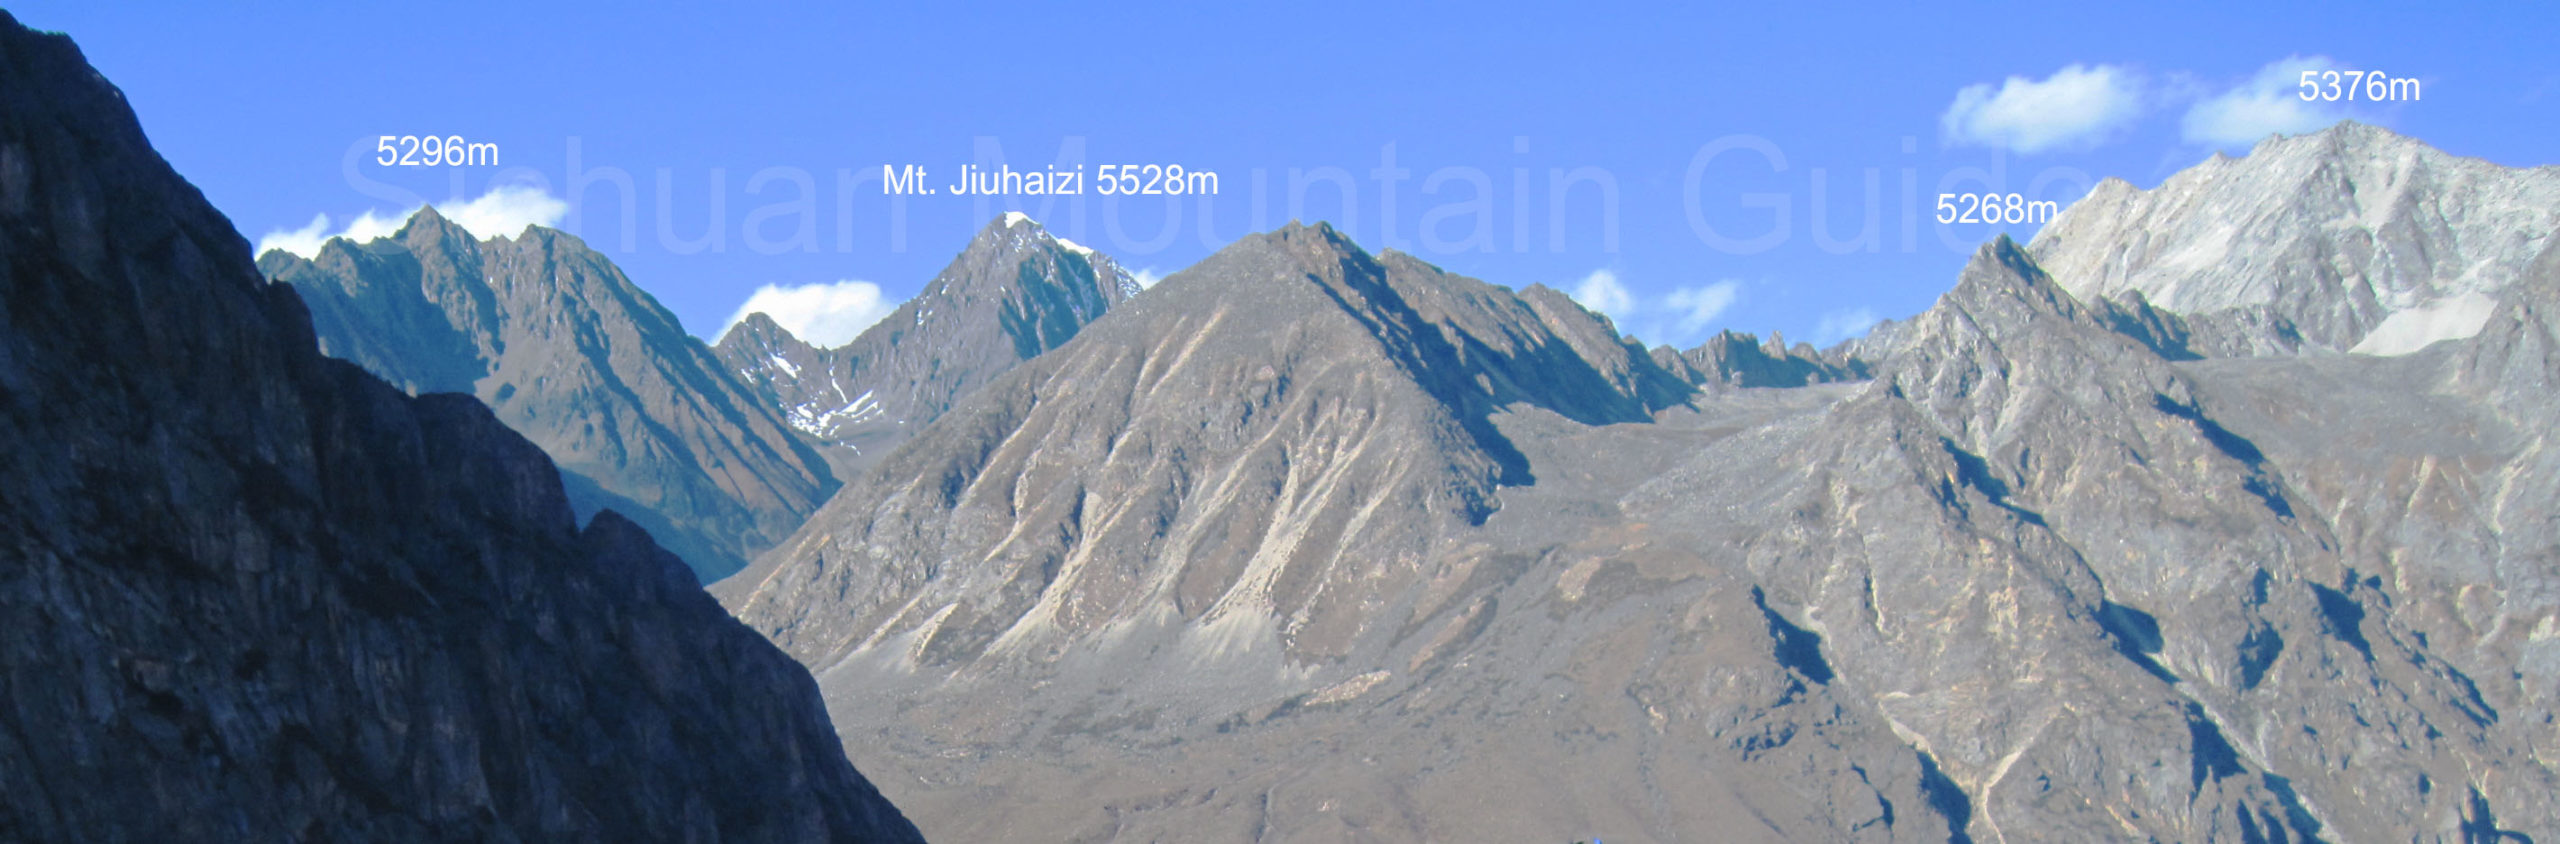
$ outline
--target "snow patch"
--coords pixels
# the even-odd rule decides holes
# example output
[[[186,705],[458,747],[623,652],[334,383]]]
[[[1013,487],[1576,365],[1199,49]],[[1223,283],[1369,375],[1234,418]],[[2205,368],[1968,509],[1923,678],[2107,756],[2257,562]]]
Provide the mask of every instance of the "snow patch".
[[[2413,353],[2442,340],[2468,338],[2479,333],[2495,309],[2496,302],[2486,295],[2476,292],[2467,292],[2394,313],[2378,325],[2349,351],[2353,353],[2383,356],[2393,356]]]
[[[1008,211],[1003,214],[1001,218],[1004,226],[1009,228],[1019,224],[1033,221],[1026,214],[1016,211]]]
[[[1090,260],[1094,254],[1093,250],[1076,243],[1066,238],[1052,235],[1051,240],[1061,248],[1080,254]]]
[[[884,415],[883,407],[875,400],[873,391],[866,390],[851,401],[835,408],[825,409],[817,402],[805,403],[790,410],[787,423],[801,431],[824,438],[845,427],[861,423]],[[842,395],[840,383],[837,392]]]

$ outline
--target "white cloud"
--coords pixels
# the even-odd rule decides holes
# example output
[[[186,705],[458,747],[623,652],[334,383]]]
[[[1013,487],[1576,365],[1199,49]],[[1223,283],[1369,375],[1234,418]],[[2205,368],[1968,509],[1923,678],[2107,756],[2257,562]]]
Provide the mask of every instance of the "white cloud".
[[[1613,320],[1622,321],[1634,316],[1634,298],[1618,280],[1614,273],[1607,269],[1598,269],[1586,276],[1570,293],[1570,297],[1586,308],[1611,316]]]
[[[502,185],[466,202],[438,204],[437,208],[440,214],[480,239],[517,236],[529,225],[556,227],[569,208],[566,203],[537,188],[523,185]]]
[[[319,250],[330,239],[342,236],[358,244],[395,233],[407,217],[384,217],[369,209],[349,221],[346,226],[332,230],[328,214],[316,214],[310,223],[302,228],[293,230],[279,229],[269,231],[258,240],[255,253],[261,255],[272,249],[280,249],[307,259],[315,258]]]
[[[2339,104],[2303,100],[2300,95],[2300,79],[2302,72],[2338,69],[2338,64],[2324,56],[2294,56],[2269,64],[2240,85],[2196,103],[2187,111],[2182,124],[2183,137],[2189,142],[2221,147],[2245,147],[2274,134],[2299,134],[2324,128],[2347,116]]]
[[[1743,284],[1730,279],[1707,284],[1681,287],[1662,297],[1641,296],[1628,289],[1611,270],[1602,269],[1591,272],[1572,288],[1568,295],[1585,308],[1608,316],[1621,333],[1628,333],[1650,342],[1665,342],[1685,346],[1700,339],[1709,325],[1739,300]]]
[[[1132,276],[1136,283],[1143,289],[1151,288],[1161,281],[1164,275],[1153,266],[1135,271]]]
[[[1826,346],[1864,334],[1881,320],[1871,308],[1859,307],[1824,314],[1818,321],[1814,331],[1814,343],[1818,346]]]
[[[313,258],[326,240],[329,220],[326,213],[316,214],[308,225],[300,229],[277,229],[269,231],[258,240],[255,251],[259,256],[277,248],[305,258]]]
[[[1700,286],[1690,286],[1677,289],[1664,300],[1671,312],[1676,334],[1684,342],[1701,334],[1705,328],[1735,302],[1740,292],[1740,283],[1731,279]]]
[[[439,213],[479,239],[520,234],[526,225],[556,226],[568,211],[566,203],[539,189],[521,185],[502,185],[474,199],[436,204]],[[329,239],[342,237],[359,244],[394,235],[416,210],[392,216],[368,208],[340,227],[332,228],[329,214],[316,214],[310,223],[299,229],[274,229],[259,238],[255,251],[261,255],[272,249],[281,249],[308,259],[314,258]]]
[[[895,310],[897,303],[886,300],[878,285],[858,280],[792,286],[766,285],[759,288],[733,314],[721,330],[722,334],[751,314],[761,312],[795,336],[815,346],[830,348],[844,345]]]
[[[2059,148],[2093,146],[2140,114],[2142,81],[2137,73],[2123,66],[2070,64],[2041,82],[2013,75],[1995,88],[1987,82],[1962,88],[1941,118],[1943,135],[1950,144],[2003,148],[2026,155]]]

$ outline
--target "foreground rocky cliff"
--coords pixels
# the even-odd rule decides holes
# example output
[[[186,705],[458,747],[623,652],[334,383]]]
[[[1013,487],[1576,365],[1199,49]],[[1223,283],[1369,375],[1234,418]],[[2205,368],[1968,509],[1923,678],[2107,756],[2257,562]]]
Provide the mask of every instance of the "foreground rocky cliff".
[[[0,549],[0,839],[50,841],[505,840],[916,841],[916,832],[845,759],[808,676],[785,656],[724,615],[681,564],[626,520],[606,512],[579,529],[552,463],[468,396],[409,397],[351,364],[322,357],[293,288],[263,281],[235,230],[149,148],[128,106],[63,37],[32,33],[0,14],[0,521],[8,524]]]

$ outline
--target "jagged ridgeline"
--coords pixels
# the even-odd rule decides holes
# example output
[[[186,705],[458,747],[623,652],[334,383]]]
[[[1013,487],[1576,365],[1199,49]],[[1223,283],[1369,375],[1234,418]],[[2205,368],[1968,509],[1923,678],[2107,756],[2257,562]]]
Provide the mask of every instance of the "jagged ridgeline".
[[[2560,633],[2560,452],[2550,448],[2560,264],[2545,170],[2501,169],[2352,123],[2206,164],[2147,193],[2112,184],[2061,215],[2035,245],[1986,244],[1933,308],[1830,351],[1728,334],[1690,351],[1646,350],[1551,289],[1501,289],[1305,225],[1247,238],[1101,315],[1064,343],[995,375],[860,472],[800,530],[714,593],[822,676],[844,735],[895,749],[881,763],[937,831],[973,840],[2225,841],[2511,840],[2560,828]]]
[[[0,12],[0,523],[0,825],[0,839],[15,841],[920,841],[915,829],[848,763],[807,672],[721,611],[686,568],[631,521],[608,512],[579,527],[552,461],[468,395],[409,396],[351,364],[322,356],[296,289],[262,279],[237,231],[151,149],[125,101],[63,36],[33,33]],[[462,371],[421,368],[422,384]]]
[[[467,232],[427,206],[390,237],[361,244],[333,238],[310,260],[278,249],[258,259],[262,272],[296,287],[310,307],[323,352],[361,365],[410,393],[452,392],[475,396],[559,463],[581,518],[608,507],[639,522],[708,581],[728,575],[793,530],[839,485],[824,457],[794,432],[763,394],[744,382],[613,264],[572,235],[536,225],[517,232]]]

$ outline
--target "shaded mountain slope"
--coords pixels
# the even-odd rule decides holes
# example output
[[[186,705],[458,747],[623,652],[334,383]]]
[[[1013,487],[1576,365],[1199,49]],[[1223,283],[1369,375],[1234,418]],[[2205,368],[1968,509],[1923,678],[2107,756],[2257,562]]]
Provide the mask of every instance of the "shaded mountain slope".
[[[511,427],[534,440],[567,472],[572,500],[582,517],[609,506],[641,522],[708,581],[727,575],[798,526],[839,484],[821,455],[792,431],[764,398],[734,376],[663,307],[575,237],[541,226],[483,241],[429,209],[420,209],[397,234],[365,244],[332,239],[313,261],[275,250],[260,258],[262,271],[295,286],[311,304],[323,351],[357,363],[414,393],[457,392],[477,396]]]

